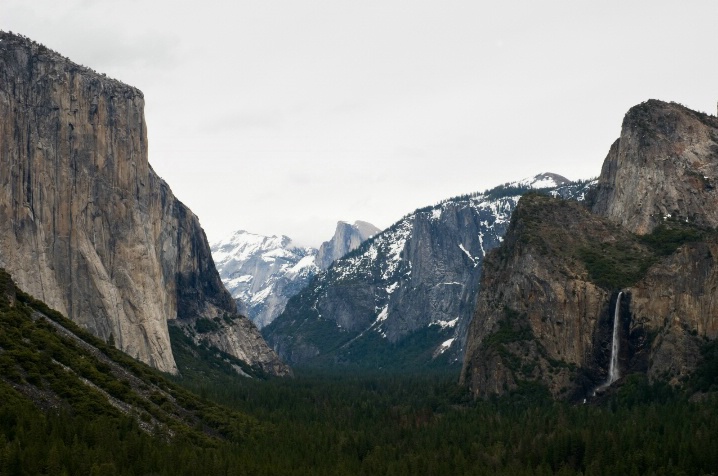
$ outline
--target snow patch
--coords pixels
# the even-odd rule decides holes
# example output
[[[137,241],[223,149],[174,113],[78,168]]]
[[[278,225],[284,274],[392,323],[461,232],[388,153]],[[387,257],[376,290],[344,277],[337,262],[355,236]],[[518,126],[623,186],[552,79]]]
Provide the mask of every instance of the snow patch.
[[[542,173],[537,175],[523,179],[519,181],[507,184],[509,186],[517,186],[526,187],[534,189],[551,188],[557,187],[567,182],[563,180],[569,181],[564,177],[550,173]]]
[[[472,262],[475,268],[476,267],[477,267],[479,263],[478,262],[478,258],[475,258],[471,256],[471,255],[461,243],[460,242],[459,247],[468,257]]]
[[[315,273],[319,271],[315,263],[315,255],[307,255],[301,259],[293,266],[286,271],[286,275],[291,279],[299,275],[304,271],[309,272]]]
[[[450,348],[453,343],[455,339],[454,337],[443,342],[440,346],[439,350],[439,354],[443,353]]]
[[[449,321],[439,320],[431,323],[430,325],[437,325],[441,327],[443,329],[450,328],[454,328],[458,322],[459,318],[457,316],[456,318]]]
[[[530,184],[532,188],[548,188],[557,186],[557,184],[553,178],[548,177],[544,177],[544,178],[535,181]]]
[[[264,301],[269,297],[272,292],[272,288],[270,287],[266,287],[263,289],[251,296],[250,303],[254,304],[255,303],[260,303]]]
[[[481,232],[479,234],[479,240],[481,251],[481,255],[485,257],[486,255],[486,251],[484,247],[484,234],[485,233]]]
[[[404,225],[397,234],[396,239],[388,243],[387,258],[387,266],[382,276],[385,280],[394,275],[395,272],[401,260],[401,252],[403,251],[412,228],[410,224],[405,222]]]
[[[380,323],[384,321],[388,318],[388,305],[383,308],[377,317],[375,323]]]

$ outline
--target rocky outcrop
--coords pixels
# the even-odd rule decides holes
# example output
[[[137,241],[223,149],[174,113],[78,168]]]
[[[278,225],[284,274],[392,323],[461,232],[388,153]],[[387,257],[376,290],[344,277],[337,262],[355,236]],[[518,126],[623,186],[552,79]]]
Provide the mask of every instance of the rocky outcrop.
[[[519,202],[504,244],[486,257],[481,290],[469,332],[461,380],[478,397],[508,393],[533,382],[544,386],[557,398],[586,398],[606,381],[610,357],[613,321],[618,291],[624,291],[619,314],[620,338],[619,367],[622,375],[636,371],[648,374],[650,380],[664,379],[677,384],[695,369],[700,360],[700,347],[704,338],[716,338],[716,257],[717,250],[715,241],[685,243],[666,256],[641,238],[578,205],[542,196],[526,196]],[[621,265],[634,268],[613,283],[612,279],[621,273]]]
[[[12,274],[19,287],[63,313],[104,339],[111,338],[123,351],[166,372],[178,371],[170,347],[167,320],[177,319],[187,321],[235,313],[235,303],[222,284],[213,263],[206,238],[196,216],[180,202],[149,165],[147,154],[147,130],[143,115],[144,99],[141,91],[84,68],[27,39],[0,32],[0,264]],[[258,332],[240,323],[223,326],[250,340],[257,340]],[[228,353],[246,356],[239,338],[226,345]],[[266,347],[263,355],[249,358],[263,359],[274,354]]]
[[[694,111],[678,104],[651,100],[630,109],[625,116],[620,137],[612,146],[602,168],[598,183],[594,212],[606,216],[611,220],[638,234],[648,234],[667,217],[679,218],[701,226],[718,227],[718,118]]]
[[[718,224],[718,117],[694,111],[679,104],[650,100],[630,109],[624,119],[620,137],[612,147],[604,163],[596,190],[596,200],[593,211],[637,234],[644,235],[651,233],[657,239],[671,240],[662,232],[665,228],[676,230],[676,222],[682,225],[678,232],[688,233],[687,243],[649,269],[642,279],[629,288],[631,299],[631,330],[644,329],[654,336],[647,373],[651,379],[664,378],[675,384],[679,382],[695,368],[700,359],[699,349],[703,339],[715,339],[718,333],[718,323],[716,311],[716,239],[713,232]]]
[[[477,397],[502,394],[538,383],[558,398],[583,398],[589,396],[606,381],[617,295],[622,292],[618,315],[620,351],[618,355],[620,375],[636,372],[646,373],[651,381],[662,379],[678,385],[701,363],[700,348],[706,339],[715,339],[718,332],[715,303],[718,299],[715,192],[712,185],[718,160],[718,123],[715,118],[691,111],[679,105],[651,100],[630,110],[624,120],[621,136],[611,147],[591,201],[593,213],[577,205],[534,195],[521,198],[504,244],[487,257],[476,311],[471,322],[461,379]]]
[[[458,197],[415,211],[371,239],[352,253],[336,261],[326,272],[318,274],[309,286],[289,302],[283,314],[263,330],[265,337],[284,359],[297,364],[344,364],[379,367],[421,367],[429,365],[457,365],[462,355],[468,323],[473,311],[485,252],[500,244],[516,202],[531,184],[506,184],[481,194]],[[573,184],[560,189],[564,194],[580,195],[587,184]]]
[[[651,380],[666,378],[673,384],[677,384],[693,371],[700,360],[700,345],[704,339],[715,339],[718,335],[718,271],[718,242],[715,236],[711,236],[705,241],[685,244],[674,253],[649,269],[644,278],[630,288],[631,298],[631,329],[647,329],[655,336],[651,352],[651,364],[647,371]]]
[[[504,244],[486,257],[481,290],[468,334],[462,379],[477,396],[500,394],[517,389],[523,382],[538,381],[546,385],[555,396],[563,396],[573,390],[571,382],[577,378],[576,369],[590,368],[597,373],[602,360],[596,351],[594,337],[600,329],[600,321],[609,319],[610,292],[592,282],[580,255],[582,249],[595,244],[616,242],[616,227],[606,220],[593,215],[582,205],[545,196],[531,195],[522,198],[515,211]],[[626,231],[622,239],[630,240]]]
[[[336,260],[359,247],[359,245],[371,237],[382,231],[368,222],[360,221],[356,221],[353,225],[340,220],[337,224],[335,232],[331,240],[322,243],[316,255],[315,262],[317,267],[322,270],[326,269]]]
[[[15,285],[10,276],[3,268],[0,268],[0,304],[5,303],[10,307],[14,307],[16,300],[16,289]]]

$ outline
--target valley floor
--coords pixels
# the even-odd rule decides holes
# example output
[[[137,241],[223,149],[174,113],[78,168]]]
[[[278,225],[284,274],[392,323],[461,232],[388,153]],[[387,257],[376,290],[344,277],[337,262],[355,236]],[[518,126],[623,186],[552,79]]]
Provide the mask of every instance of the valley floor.
[[[470,402],[452,375],[408,376],[368,375],[349,377],[301,374],[295,379],[263,381],[240,379],[189,384],[204,399],[215,400],[251,417],[257,424],[245,427],[228,440],[200,443],[147,435],[128,419],[101,417],[89,422],[67,413],[42,416],[9,388],[1,386],[3,404],[0,410],[0,474],[168,474],[395,475],[570,474],[710,474],[718,465],[718,402],[714,397],[695,404],[666,387],[651,387],[640,377],[631,378],[599,405],[572,405],[548,401],[538,390],[527,388],[511,397],[496,401]]]
[[[645,377],[637,374],[621,379],[596,401],[578,405],[552,401],[544,387],[526,384],[511,395],[493,400],[473,401],[466,388],[458,385],[456,372],[424,371],[370,373],[297,368],[295,378],[238,378],[229,359],[209,349],[194,348],[175,338],[173,351],[183,376],[168,377],[126,356],[14,288],[6,275],[0,275],[0,321],[0,475],[318,475],[647,474],[712,474],[718,466],[718,343],[706,342],[701,365],[679,391],[664,384],[649,385]]]
[[[576,405],[551,402],[539,390],[527,388],[507,399],[470,403],[463,390],[455,385],[454,375],[330,377],[317,375],[301,375],[293,381],[245,382],[236,385],[204,386],[196,390],[267,423],[267,430],[254,441],[255,468],[260,473],[263,467],[270,474],[429,474],[433,475],[532,474],[710,474],[718,465],[718,400],[712,399],[693,404],[666,386],[650,386],[642,377],[632,377],[600,404]]]

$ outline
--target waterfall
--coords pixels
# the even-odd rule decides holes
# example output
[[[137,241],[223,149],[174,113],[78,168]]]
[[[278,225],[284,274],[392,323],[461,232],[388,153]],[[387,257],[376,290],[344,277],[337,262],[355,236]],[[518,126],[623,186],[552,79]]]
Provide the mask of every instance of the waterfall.
[[[602,392],[620,377],[619,372],[619,366],[618,362],[620,346],[620,306],[622,294],[622,291],[618,294],[615,306],[613,327],[611,352],[608,376],[607,380],[592,392],[592,396],[595,396],[597,392]]]
[[[619,329],[620,331],[620,307],[622,292],[619,292],[615,307],[612,340],[611,355],[608,378],[604,386],[608,386],[614,382],[619,378],[619,373],[618,362],[620,338]]]

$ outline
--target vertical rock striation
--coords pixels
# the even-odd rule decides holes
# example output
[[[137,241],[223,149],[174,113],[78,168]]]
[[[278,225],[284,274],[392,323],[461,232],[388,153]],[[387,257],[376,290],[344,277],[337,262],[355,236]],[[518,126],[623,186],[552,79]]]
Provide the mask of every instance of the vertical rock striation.
[[[225,313],[234,315],[235,303],[220,281],[198,218],[173,195],[168,185],[156,175],[148,163],[147,130],[143,115],[144,99],[141,91],[84,68],[25,38],[2,32],[0,36],[0,266],[7,268],[21,289],[39,298],[103,338],[113,337],[118,348],[163,371],[177,372],[170,345],[167,321],[173,319],[213,318]],[[223,350],[235,355],[242,352],[228,344]]]

